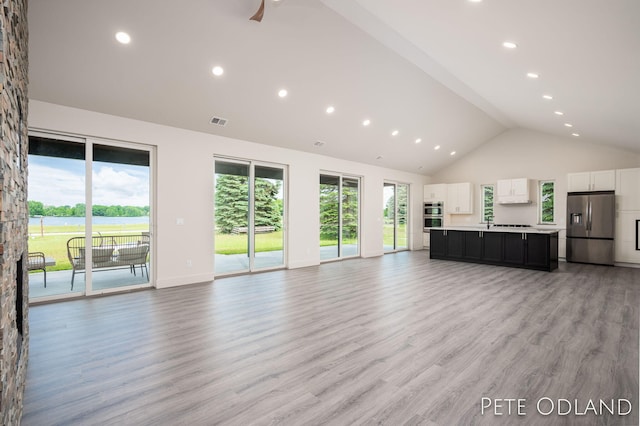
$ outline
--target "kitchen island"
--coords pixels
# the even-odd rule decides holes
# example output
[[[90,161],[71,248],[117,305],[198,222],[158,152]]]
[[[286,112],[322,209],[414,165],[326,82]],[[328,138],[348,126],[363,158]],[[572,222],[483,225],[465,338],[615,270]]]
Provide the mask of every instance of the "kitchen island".
[[[454,227],[432,228],[430,232],[430,258],[487,264],[532,269],[546,271],[552,271],[558,268],[558,230],[552,230],[533,228],[510,228],[492,227],[488,228],[484,227]]]

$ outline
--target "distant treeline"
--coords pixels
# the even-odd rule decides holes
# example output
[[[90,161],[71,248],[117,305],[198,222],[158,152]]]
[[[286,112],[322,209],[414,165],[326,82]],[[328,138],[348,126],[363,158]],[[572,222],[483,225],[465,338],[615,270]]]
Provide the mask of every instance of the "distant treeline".
[[[82,202],[73,206],[45,206],[42,202],[34,201],[28,201],[29,213],[30,217],[39,216],[68,217],[84,217],[86,212],[86,206]],[[110,206],[98,205],[93,205],[92,210],[93,216],[118,217],[140,217],[149,215],[149,206],[140,207],[134,206],[126,206],[114,205]]]

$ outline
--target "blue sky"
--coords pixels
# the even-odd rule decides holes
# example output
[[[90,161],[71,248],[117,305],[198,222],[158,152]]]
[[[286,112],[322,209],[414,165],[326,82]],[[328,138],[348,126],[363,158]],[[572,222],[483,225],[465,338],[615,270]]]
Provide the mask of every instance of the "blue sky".
[[[28,199],[32,201],[39,201],[47,205],[68,205],[72,206],[79,203],[85,203],[85,161],[53,157],[29,155],[29,176]],[[104,205],[120,205],[143,206],[149,205],[149,167],[110,163],[93,162],[93,204]]]

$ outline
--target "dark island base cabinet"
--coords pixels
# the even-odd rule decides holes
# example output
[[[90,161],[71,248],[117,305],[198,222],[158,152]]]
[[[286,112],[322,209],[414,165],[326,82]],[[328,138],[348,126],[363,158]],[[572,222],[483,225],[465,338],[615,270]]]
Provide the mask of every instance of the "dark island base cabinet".
[[[504,239],[504,254],[503,259],[504,263],[511,264],[518,266],[524,264],[525,260],[525,250],[524,239],[523,234],[519,233],[504,233],[503,237]]]
[[[481,259],[487,262],[487,263],[498,264],[502,263],[503,259],[504,247],[504,238],[503,234],[499,233],[484,233],[482,238],[483,244],[483,251]]]
[[[431,229],[430,258],[436,259],[456,260],[479,263],[551,271],[558,268],[558,233],[545,234],[529,233],[494,232],[447,230]]]

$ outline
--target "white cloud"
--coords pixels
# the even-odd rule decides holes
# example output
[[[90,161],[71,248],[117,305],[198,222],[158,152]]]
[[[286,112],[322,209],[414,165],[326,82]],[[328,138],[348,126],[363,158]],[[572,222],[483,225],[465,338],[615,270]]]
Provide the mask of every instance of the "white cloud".
[[[149,205],[149,179],[147,174],[130,168],[126,170],[117,170],[110,166],[99,166],[98,169],[93,171],[93,204],[104,205],[121,205],[144,206]]]
[[[61,206],[66,205],[74,206],[76,204],[85,202],[85,187],[84,176],[79,175],[66,170],[46,166],[38,164],[29,164],[28,195],[29,200],[39,201],[47,205]]]
[[[95,164],[92,178],[93,184],[93,204],[106,205],[121,205],[146,206],[150,204],[149,195],[149,181],[148,168],[122,165],[106,166]],[[42,202],[46,205],[52,205],[56,206],[67,205],[73,206],[79,203],[85,203],[85,186],[84,175],[76,172],[33,162],[29,166],[29,200]]]

